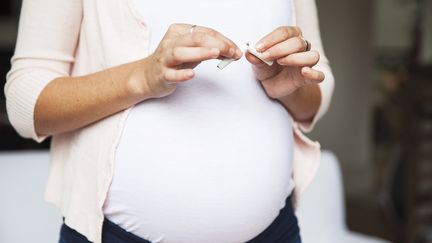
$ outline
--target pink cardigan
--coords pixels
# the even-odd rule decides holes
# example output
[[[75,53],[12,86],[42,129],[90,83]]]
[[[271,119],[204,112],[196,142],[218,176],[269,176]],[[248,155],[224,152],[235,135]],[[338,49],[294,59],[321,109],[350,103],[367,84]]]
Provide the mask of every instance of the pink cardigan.
[[[21,136],[41,142],[46,137],[39,137],[35,132],[33,115],[36,101],[44,87],[52,80],[58,77],[83,75],[142,58],[148,55],[149,28],[134,7],[133,0],[24,0],[21,15],[17,45],[12,61],[12,68],[8,74],[5,88],[8,115],[11,123]],[[46,199],[59,207],[68,225],[87,237],[92,242],[101,243],[102,222],[104,218],[102,207],[107,194],[113,173],[113,163],[116,150],[129,108],[86,127],[67,133],[54,136],[52,141],[50,171],[46,192]],[[294,13],[296,24],[302,28],[305,38],[312,42],[312,47],[320,52],[322,56],[318,68],[326,74],[326,80],[320,85],[322,93],[322,102],[320,108],[311,124],[295,124],[293,129],[295,141],[294,160],[295,202],[311,181],[317,169],[320,158],[320,145],[304,137],[298,128],[309,132],[315,123],[327,110],[333,90],[334,82],[328,61],[324,55],[320,38],[316,8],[314,0],[295,0]]]

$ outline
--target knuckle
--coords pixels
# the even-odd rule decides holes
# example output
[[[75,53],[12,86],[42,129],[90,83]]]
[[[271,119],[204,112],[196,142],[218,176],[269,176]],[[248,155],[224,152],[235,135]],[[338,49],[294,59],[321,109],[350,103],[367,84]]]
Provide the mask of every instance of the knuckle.
[[[219,33],[215,30],[210,28],[208,30],[208,34],[211,36],[217,36],[218,34]]]
[[[226,53],[227,54],[229,54],[231,48],[229,44],[227,43],[223,43],[222,46],[222,51]]]
[[[192,34],[192,39],[194,43],[194,44],[198,45],[202,45],[205,42],[206,36],[205,34],[200,32],[195,32],[195,30]]]
[[[302,32],[301,28],[297,26],[294,26],[292,27],[296,35],[301,35],[302,33]]]
[[[279,28],[278,26],[276,30],[280,32],[286,33],[288,30],[286,26],[279,26]]]
[[[295,37],[294,39],[293,37],[294,45],[294,46],[297,51],[301,51],[304,50],[305,46],[306,47],[303,39],[299,37]]]
[[[172,51],[172,55],[173,61],[178,62],[181,58],[181,54],[179,48],[173,48]]]
[[[285,38],[289,38],[287,37],[291,36],[291,31],[289,27],[287,26],[281,26],[280,29],[281,27],[281,31],[284,37]]]
[[[276,28],[274,32],[271,32],[273,33],[268,36],[273,39],[274,39],[276,35],[277,36],[287,36],[287,32],[285,27],[284,26],[280,26]]]
[[[175,22],[174,24],[170,24],[168,28],[168,31],[172,32],[170,31],[175,31],[177,27],[177,25]]]

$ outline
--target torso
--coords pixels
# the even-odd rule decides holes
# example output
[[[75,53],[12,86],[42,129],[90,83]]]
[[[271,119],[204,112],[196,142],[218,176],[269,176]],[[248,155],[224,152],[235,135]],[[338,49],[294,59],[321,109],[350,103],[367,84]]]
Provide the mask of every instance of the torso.
[[[179,86],[173,94],[165,98],[148,100],[135,106],[128,117],[117,152],[114,167],[114,176],[104,208],[104,213],[106,217],[123,228],[143,238],[156,242],[162,239],[167,243],[220,242],[221,238],[225,243],[245,242],[263,231],[276,217],[292,190],[292,153],[293,141],[291,118],[287,111],[277,102],[269,99],[253,74],[250,63],[243,58],[220,71],[216,66],[219,61],[207,61],[197,66],[195,78]],[[235,41],[239,46],[247,42],[254,43],[278,26],[292,24],[291,1],[283,0],[185,0],[181,1],[163,0],[148,2],[144,0],[135,0],[135,4],[151,29],[150,52],[155,49],[171,23],[188,23],[212,27]]]

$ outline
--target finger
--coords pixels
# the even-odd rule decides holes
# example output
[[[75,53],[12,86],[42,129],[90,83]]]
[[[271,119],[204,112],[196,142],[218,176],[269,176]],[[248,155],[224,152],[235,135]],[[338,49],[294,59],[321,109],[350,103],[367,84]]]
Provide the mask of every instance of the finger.
[[[167,33],[167,36],[172,36],[170,37],[179,36],[191,36],[196,35],[193,33],[200,33],[198,32],[204,33],[206,34],[222,40],[226,43],[232,48],[234,49],[234,58],[238,59],[242,57],[242,52],[240,48],[231,40],[217,31],[213,29],[202,26],[195,26],[192,32],[191,30],[191,26],[193,26],[189,24],[177,23],[169,26]],[[186,41],[185,45],[190,44],[190,39],[189,42],[186,38],[187,43]],[[174,41],[177,42],[177,40]]]
[[[241,57],[241,53],[236,53],[237,46],[232,45],[219,37],[212,36],[203,32],[195,31],[191,34],[187,34],[177,39],[173,40],[173,45],[177,46],[194,47],[199,47],[218,48],[222,57],[238,59]]]
[[[217,48],[201,47],[175,47],[171,49],[171,54],[166,60],[168,65],[170,66],[174,66],[185,63],[191,63],[200,62],[211,59],[215,59],[219,57],[220,53],[219,49]]]
[[[302,75],[308,80],[312,83],[318,83],[322,82],[325,78],[325,76],[323,72],[319,71],[309,67],[303,67],[301,70]]]
[[[235,53],[238,58],[240,58],[242,54],[242,52],[240,48],[230,39],[219,32],[213,29],[204,27],[201,27],[201,28],[197,30],[199,30],[202,28],[204,32],[208,34],[217,38],[219,38],[225,41],[229,45],[233,48],[234,48],[236,53]]]
[[[317,64],[320,58],[319,52],[315,51],[310,51],[306,52],[294,53],[284,57],[277,59],[278,64],[285,66],[294,66],[301,67],[306,66],[311,67]]]
[[[251,64],[259,66],[264,65],[268,66],[266,65],[268,64],[266,64],[262,61],[250,53],[248,52],[246,52],[245,55],[246,58]]]
[[[255,75],[258,80],[265,80],[273,76],[277,73],[281,72],[281,71],[284,67],[279,65],[275,65],[269,66],[264,62],[259,59],[252,54],[248,52],[246,52],[245,56],[248,61],[252,64],[253,64],[253,68]]]
[[[164,79],[168,82],[181,82],[186,81],[192,79],[195,75],[194,70],[192,69],[182,69],[178,70],[169,68],[165,71],[164,75]]]
[[[268,49],[264,52],[262,54],[262,58],[266,60],[271,61],[287,56],[291,54],[300,52],[304,52],[306,45],[305,41],[300,37],[294,37],[288,39],[273,46]]]
[[[255,47],[257,51],[262,52],[273,46],[278,43],[282,42],[290,38],[298,36],[301,36],[301,29],[295,26],[281,26],[265,36],[257,43],[256,47]]]

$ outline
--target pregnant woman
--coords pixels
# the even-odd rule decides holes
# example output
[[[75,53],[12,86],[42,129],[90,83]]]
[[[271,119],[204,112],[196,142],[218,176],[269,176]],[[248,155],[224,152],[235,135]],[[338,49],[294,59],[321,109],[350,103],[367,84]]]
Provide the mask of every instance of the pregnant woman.
[[[59,241],[64,243],[99,242],[110,243],[143,242],[184,243],[295,243],[300,242],[299,230],[293,208],[297,205],[299,197],[313,177],[319,161],[319,145],[303,136],[299,129],[309,131],[327,109],[333,88],[333,78],[322,49],[314,0],[155,0],[23,0],[17,45],[5,88],[9,118],[16,130],[23,136],[40,142],[52,135],[50,173],[46,193],[47,200],[59,207],[64,218]],[[274,61],[271,66],[240,47],[248,42],[252,43],[264,61]],[[222,59],[236,59],[222,71],[216,67]]]

